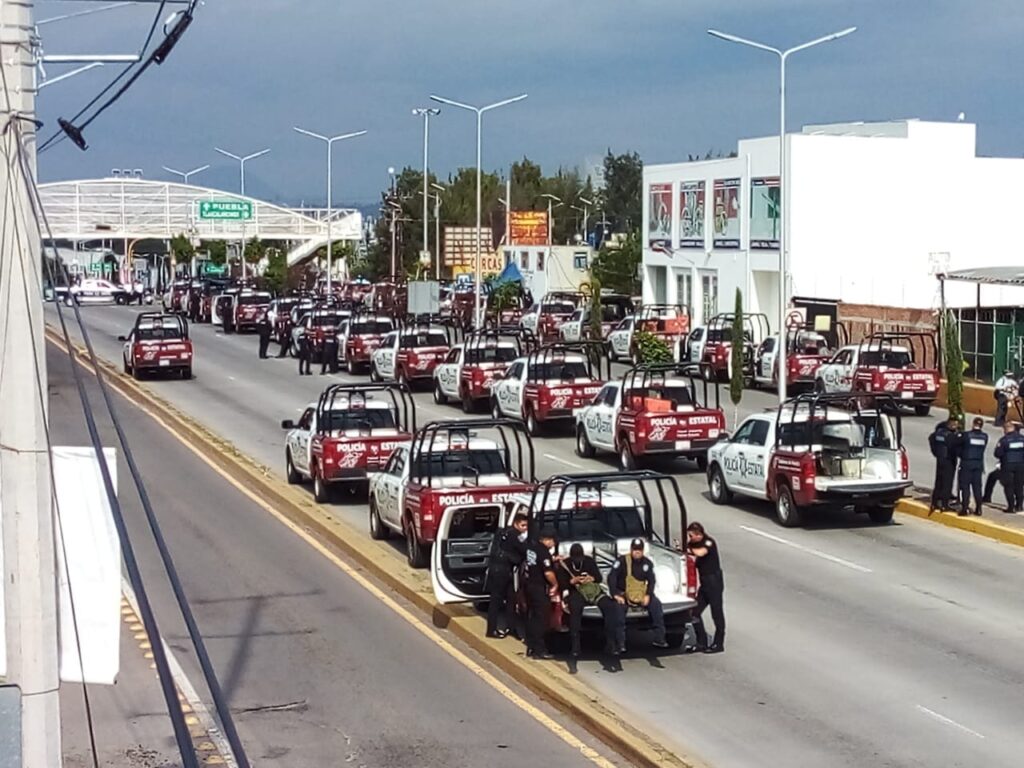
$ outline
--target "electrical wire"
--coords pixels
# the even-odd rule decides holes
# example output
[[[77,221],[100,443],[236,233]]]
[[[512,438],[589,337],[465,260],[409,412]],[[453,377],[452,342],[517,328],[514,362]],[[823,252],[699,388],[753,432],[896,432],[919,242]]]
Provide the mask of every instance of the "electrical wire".
[[[207,650],[151,502],[143,479],[104,377],[86,325],[83,320],[77,302],[72,307],[104,401],[137,491],[159,554],[197,657],[219,721],[239,768],[249,768],[249,762],[234,723],[230,708],[221,688]],[[51,245],[54,239],[35,179],[26,173],[26,178],[30,180],[30,201],[33,214]],[[70,346],[70,338],[59,302],[57,308],[66,343]],[[140,609],[145,595],[139,594]],[[154,656],[157,640],[153,640]],[[59,258],[54,246],[54,258]],[[28,170],[23,161],[23,170]]]

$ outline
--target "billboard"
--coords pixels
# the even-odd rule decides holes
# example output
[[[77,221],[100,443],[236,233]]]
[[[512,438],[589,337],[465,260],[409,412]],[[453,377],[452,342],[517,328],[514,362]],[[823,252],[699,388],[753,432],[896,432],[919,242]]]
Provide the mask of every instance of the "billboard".
[[[684,181],[679,184],[680,197],[679,210],[680,225],[679,248],[698,248],[703,249],[705,245],[705,181]]]
[[[780,186],[778,176],[751,179],[750,230],[750,249],[779,249],[779,239]]]
[[[482,226],[478,235],[475,227],[447,226],[444,232],[444,244],[443,253],[445,266],[453,268],[460,267],[475,269],[475,260],[478,240],[484,256],[491,252],[491,228]]]
[[[510,238],[507,242],[511,245],[527,245],[536,246],[548,244],[548,221],[546,212],[530,211],[512,211],[509,215]]]
[[[671,245],[672,201],[672,183],[662,183],[660,184],[651,184],[648,189],[648,245],[653,248],[668,249]]]
[[[713,247],[717,249],[740,249],[740,237],[739,198],[741,183],[740,178],[714,180],[714,226]]]

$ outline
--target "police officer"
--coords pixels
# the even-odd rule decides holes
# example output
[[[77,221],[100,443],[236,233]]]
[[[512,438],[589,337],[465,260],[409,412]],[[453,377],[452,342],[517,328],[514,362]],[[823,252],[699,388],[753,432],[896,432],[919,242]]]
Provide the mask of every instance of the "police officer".
[[[994,422],[995,426],[1003,426],[1006,418],[1009,405],[1015,402],[1018,396],[1019,390],[1019,385],[1012,370],[1007,369],[1004,373],[995,383],[994,388],[994,393],[997,403],[997,411]]]
[[[259,340],[259,359],[268,359],[267,350],[269,345],[272,327],[266,310],[261,312],[256,324],[256,330]]]
[[[321,366],[320,375],[324,375],[328,369],[335,373],[338,369],[338,338],[336,334],[327,332],[324,337],[323,343],[321,349]]]
[[[292,326],[290,314],[285,314],[280,323],[279,337],[280,341],[280,348],[277,358],[285,358],[290,352],[292,344]]]
[[[1004,434],[995,447],[995,457],[1000,460],[1002,482],[1007,501],[1006,513],[1011,513],[1024,510],[1024,437],[1019,430],[1019,425],[1015,422],[1007,422],[1004,426]]]
[[[938,423],[928,439],[931,452],[935,460],[935,476],[931,498],[930,511],[948,509],[952,495],[952,491],[956,468],[955,444],[958,438],[959,422],[956,417],[951,416],[947,421]]]
[[[697,650],[702,650],[707,653],[719,653],[724,651],[724,642],[726,625],[723,606],[724,582],[717,542],[707,534],[701,523],[693,522],[687,527],[687,552],[695,557],[699,578],[699,586],[695,628],[697,636]],[[708,645],[708,637],[702,616],[704,610],[709,607],[715,627],[714,640]]]
[[[615,654],[625,653],[625,636],[626,616],[630,607],[645,608],[650,618],[655,637],[651,644],[662,649],[667,647],[663,608],[659,599],[654,595],[656,581],[653,562],[644,555],[644,541],[638,537],[631,541],[629,554],[616,560],[609,577],[609,586],[614,599],[618,603],[620,618],[617,628],[617,638]]]
[[[965,517],[969,511],[969,500],[972,493],[975,501],[974,515],[981,515],[983,502],[982,481],[984,466],[985,449],[988,443],[988,436],[983,430],[983,418],[975,417],[972,422],[972,429],[962,434],[957,443],[957,453],[960,463],[959,481],[961,497],[961,507],[958,514]]]
[[[557,580],[554,569],[554,562],[550,551],[555,542],[555,534],[550,531],[543,531],[536,542],[530,542],[526,547],[523,565],[523,577],[527,611],[526,634],[526,656],[535,659],[552,659],[545,646],[545,635],[548,628],[551,605],[549,593],[552,589],[557,590]]]
[[[522,563],[525,555],[528,524],[528,519],[525,514],[517,513],[514,518],[511,525],[502,530],[495,536],[489,556],[487,575],[487,583],[489,591],[489,599],[486,636],[492,638],[505,638],[514,627],[514,618],[513,613],[515,602],[513,591],[513,569]],[[499,628],[499,619],[503,615],[505,620],[505,628]]]
[[[311,364],[312,352],[311,345],[307,336],[305,333],[300,333],[298,340],[298,349],[299,371],[299,375],[311,375]]]
[[[571,653],[573,657],[579,657],[581,646],[580,639],[584,607],[591,605],[598,607],[602,614],[606,638],[606,649],[608,653],[614,653],[617,647],[618,627],[620,616],[617,603],[612,599],[602,584],[602,576],[594,558],[585,554],[582,544],[575,542],[570,548],[569,557],[559,561],[558,577],[563,596],[569,609],[569,625],[571,641]]]

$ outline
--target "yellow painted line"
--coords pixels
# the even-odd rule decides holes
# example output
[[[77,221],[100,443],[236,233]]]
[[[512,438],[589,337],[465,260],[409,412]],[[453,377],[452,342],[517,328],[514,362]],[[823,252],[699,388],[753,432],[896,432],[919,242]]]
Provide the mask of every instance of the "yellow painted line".
[[[930,512],[928,504],[911,499],[901,499],[896,506],[897,512],[933,522],[952,528],[973,533],[1003,543],[1024,548],[1024,529],[1011,528],[974,515],[961,516],[954,512]]]

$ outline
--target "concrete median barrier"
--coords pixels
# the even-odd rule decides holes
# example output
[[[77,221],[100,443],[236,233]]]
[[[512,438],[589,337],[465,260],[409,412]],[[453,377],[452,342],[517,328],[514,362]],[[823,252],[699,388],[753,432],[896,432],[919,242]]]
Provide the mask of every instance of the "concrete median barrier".
[[[1024,547],[1024,529],[1018,529],[998,524],[981,516],[960,516],[954,512],[930,511],[928,503],[906,498],[897,503],[896,509],[898,513],[909,515],[957,529],[974,533],[999,542]]]

